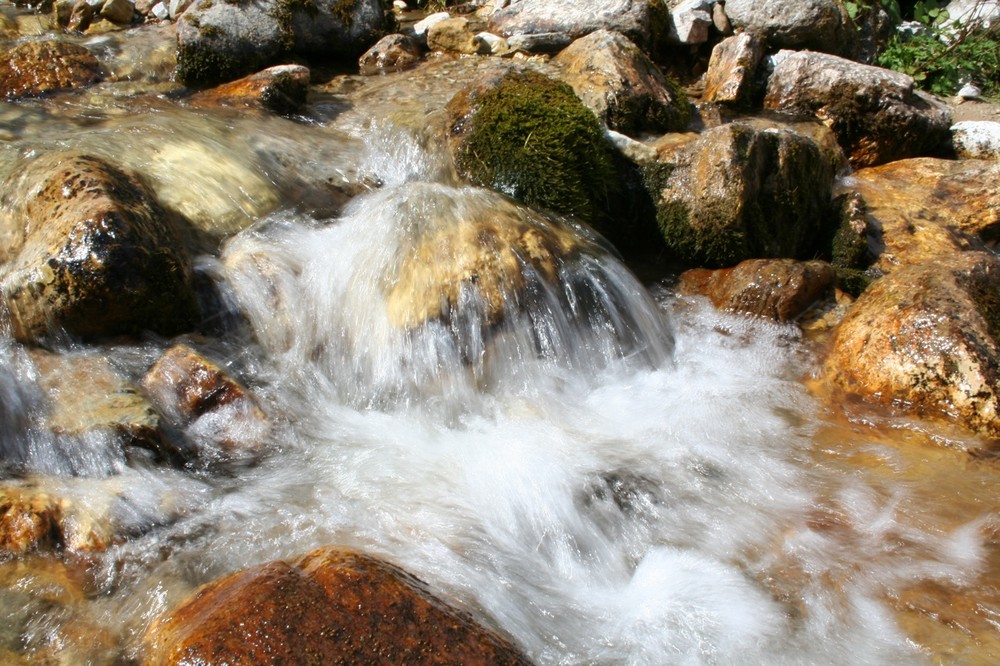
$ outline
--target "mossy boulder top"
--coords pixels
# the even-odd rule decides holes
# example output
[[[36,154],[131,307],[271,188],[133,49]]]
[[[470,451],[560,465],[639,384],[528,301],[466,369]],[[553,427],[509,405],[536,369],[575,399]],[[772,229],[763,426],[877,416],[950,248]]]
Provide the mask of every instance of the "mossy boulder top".
[[[379,0],[271,0],[228,2],[220,0],[199,0],[178,19],[177,77],[187,85],[204,86],[232,80],[294,56],[316,59],[356,58],[384,34],[385,16]]]
[[[495,68],[487,71],[451,100],[447,108],[450,147],[458,173],[473,183],[497,190],[529,205],[576,217],[591,224],[614,242],[622,235],[621,223],[628,206],[618,156],[596,116],[578,99],[569,85],[529,69],[517,68]]]

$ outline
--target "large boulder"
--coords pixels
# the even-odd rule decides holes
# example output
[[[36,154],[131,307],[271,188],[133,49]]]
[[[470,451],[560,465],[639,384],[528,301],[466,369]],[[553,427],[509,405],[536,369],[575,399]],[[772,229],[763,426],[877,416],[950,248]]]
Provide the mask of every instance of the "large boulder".
[[[914,80],[905,74],[821,53],[781,51],[776,57],[778,63],[769,79],[764,104],[766,108],[785,113],[818,117],[832,128],[851,164],[856,167],[871,166],[905,158],[931,154],[947,142],[952,113],[948,106],[930,95],[914,89]]]
[[[858,299],[837,328],[823,371],[825,380],[833,386],[879,404],[894,406],[923,417],[938,417],[957,422],[978,433],[995,438],[1000,436],[1000,347],[996,344],[1000,330],[1000,260],[988,252],[956,252],[934,261],[904,267],[874,282]]]
[[[198,0],[178,19],[177,38],[177,76],[184,84],[202,86],[230,80],[262,69],[284,58],[299,56],[309,58],[358,57],[383,34],[386,24],[380,0],[261,0],[257,2],[217,2],[213,0]]]
[[[649,57],[624,35],[606,30],[599,30],[575,41],[555,58],[555,62],[563,67],[561,78],[571,85],[576,94],[610,129],[631,135],[643,132],[663,133],[684,130],[690,121],[691,113],[687,96],[679,85],[662,73]]]
[[[646,169],[657,212],[657,220],[667,246],[677,258],[687,263],[709,266],[731,266],[745,259],[814,256],[824,235],[833,177],[833,167],[813,140],[786,130],[759,130],[747,124],[731,123],[705,132],[698,139],[660,157],[657,164]]]
[[[939,257],[962,251],[987,249],[987,244],[1000,237],[1000,191],[995,184],[1000,181],[1000,163],[995,161],[916,158],[859,170],[849,179],[850,190],[859,194],[864,201],[868,232],[868,246],[877,254],[873,267],[880,273],[889,273],[901,267],[935,260]]]
[[[141,180],[102,159],[75,153],[50,153],[21,164],[0,190],[0,290],[16,339],[35,343],[63,331],[86,338],[138,333],[147,329],[168,336],[191,327],[197,307],[191,285],[190,264],[173,219]]]
[[[155,622],[145,636],[146,665],[298,663],[323,664],[450,664],[475,665],[528,664],[528,659],[507,641],[430,593],[421,581],[390,563],[352,550],[325,547],[290,562],[276,561],[224,577],[201,588],[193,597]]]
[[[622,33],[645,50],[651,50],[659,40],[666,37],[668,30],[668,12],[662,0],[513,0],[508,6],[493,13],[489,23],[489,31],[508,37],[521,34],[550,33],[564,33],[574,39],[601,29],[607,29]]]
[[[754,35],[762,40],[772,49],[809,49],[831,53],[849,55],[856,49],[857,36],[855,27],[842,3],[837,0],[726,0],[725,11],[734,29]]]
[[[24,42],[4,47],[6,52],[0,56],[0,98],[12,99],[29,96],[35,96],[59,90],[89,86],[101,80],[102,70],[98,59],[88,50],[81,46],[60,41],[49,40]]]
[[[630,203],[617,154],[594,113],[578,99],[569,85],[531,70],[502,68],[488,70],[449,102],[447,109],[450,147],[458,173],[473,183],[495,189],[530,205],[577,217],[591,224],[615,242],[628,236],[627,222]]]

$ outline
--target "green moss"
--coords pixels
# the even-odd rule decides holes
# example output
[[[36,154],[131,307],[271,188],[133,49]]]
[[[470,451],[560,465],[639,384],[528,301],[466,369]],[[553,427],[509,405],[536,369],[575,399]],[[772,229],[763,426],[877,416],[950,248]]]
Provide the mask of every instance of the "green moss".
[[[332,13],[340,22],[345,28],[349,29],[353,21],[355,12],[358,4],[358,0],[340,0],[332,9]]]
[[[719,223],[700,225],[692,224],[691,212],[687,204],[682,202],[671,202],[660,206],[657,215],[657,221],[667,247],[674,256],[685,264],[718,267],[725,267],[734,265],[747,256],[746,243],[746,235],[742,229],[725,224],[726,220],[732,219],[734,213],[719,209],[702,211],[703,217]]]
[[[246,71],[246,63],[241,60],[227,56],[213,49],[201,48],[189,45],[178,45],[176,76],[179,81],[190,86],[206,86],[237,78]]]
[[[836,283],[838,288],[842,291],[854,297],[858,296],[867,289],[874,279],[863,271],[858,269],[839,266],[835,266]]]
[[[615,205],[620,202],[623,186],[616,168],[615,154],[594,114],[581,103],[568,85],[529,70],[508,73],[496,86],[479,97],[456,157],[456,165],[460,173],[475,183],[494,188],[528,204],[575,216],[592,223],[605,234],[614,217]]]
[[[305,12],[311,17],[315,17],[319,12],[314,0],[280,0],[276,3],[273,15],[278,24],[280,33],[279,44],[282,52],[287,53],[294,51],[296,42],[293,24],[294,15],[298,12]]]

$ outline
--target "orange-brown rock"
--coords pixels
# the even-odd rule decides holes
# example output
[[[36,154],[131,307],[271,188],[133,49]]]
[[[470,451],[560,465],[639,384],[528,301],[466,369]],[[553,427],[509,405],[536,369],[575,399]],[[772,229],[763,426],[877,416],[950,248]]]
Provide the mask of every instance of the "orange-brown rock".
[[[903,267],[873,283],[858,299],[838,327],[823,369],[825,380],[833,386],[880,404],[892,405],[924,417],[943,417],[989,437],[1000,437],[1000,348],[996,342],[1000,331],[1000,260],[988,252],[956,252],[925,263]]]
[[[59,41],[21,42],[6,49],[6,53],[0,55],[0,98],[13,99],[29,96],[35,96],[64,89],[90,86],[101,79],[101,66],[96,57],[84,47]]]
[[[292,562],[277,561],[236,573],[206,585],[189,600],[154,623],[144,638],[147,666],[193,663],[243,665],[270,663],[337,664],[434,664],[477,665],[528,664],[527,659],[505,640],[431,594],[422,582],[388,562],[354,551],[330,547],[320,548]]]
[[[704,101],[731,105],[735,107],[743,107],[752,104],[757,67],[763,55],[762,43],[753,35],[746,32],[724,39],[713,48],[705,80],[705,89],[702,97]]]
[[[706,295],[717,308],[733,312],[754,315],[783,322],[792,321],[831,290],[835,279],[835,272],[831,265],[822,261],[799,262],[788,259],[759,259],[745,261],[732,268],[716,270],[694,269],[682,273],[679,286],[682,292]]]
[[[877,233],[871,244],[879,253],[874,266],[880,271],[887,273],[900,267],[934,260],[943,255],[958,251],[986,249],[986,242],[995,240],[1000,232],[1000,162],[979,160],[947,160],[931,158],[917,158],[859,170],[853,174],[850,189],[860,193],[865,203],[870,228]]]
[[[258,107],[280,113],[292,113],[299,110],[306,102],[311,74],[307,67],[300,65],[277,65],[245,77],[194,94],[190,100],[193,105],[205,107],[224,106]]]
[[[32,551],[59,547],[71,552],[103,551],[112,540],[112,530],[107,516],[100,517],[90,509],[41,489],[24,486],[6,485],[0,488],[0,553],[21,554]]]
[[[359,59],[360,74],[369,75],[377,73],[404,69],[420,62],[422,55],[422,51],[416,39],[406,35],[395,33],[382,38],[364,54]]]

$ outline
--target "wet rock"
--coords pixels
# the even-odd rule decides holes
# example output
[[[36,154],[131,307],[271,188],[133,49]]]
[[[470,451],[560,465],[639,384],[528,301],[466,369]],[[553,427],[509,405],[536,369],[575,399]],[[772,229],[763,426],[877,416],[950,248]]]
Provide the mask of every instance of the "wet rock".
[[[100,355],[53,354],[40,350],[31,350],[31,358],[38,372],[38,384],[47,399],[49,407],[44,420],[45,427],[58,436],[77,439],[83,447],[90,436],[108,435],[121,442],[121,447],[138,446],[155,451],[161,450],[162,443],[159,418],[148,400],[140,394],[138,387],[115,371],[105,357]]]
[[[515,68],[489,70],[451,100],[447,107],[450,148],[458,173],[474,183],[495,189],[531,205],[578,217],[589,222],[614,241],[627,234],[627,213],[629,206],[615,152],[596,117],[576,96],[570,86],[533,71]]]
[[[574,39],[601,29],[612,30],[623,34],[642,48],[649,50],[662,37],[666,37],[668,16],[665,5],[657,0],[513,0],[508,6],[493,13],[490,18],[489,31],[508,38],[522,34],[551,33],[563,33]]]
[[[969,159],[1000,159],[1000,122],[990,121],[961,121],[951,127],[952,144],[958,157]]]
[[[713,48],[706,75],[705,88],[702,98],[704,101],[730,105],[739,108],[749,107],[754,100],[757,69],[763,55],[763,49],[759,40],[749,33],[742,33],[724,39]]]
[[[859,170],[848,181],[849,189],[860,194],[865,204],[869,230],[869,244],[877,257],[873,266],[879,273],[888,273],[904,266],[932,261],[955,252],[984,249],[1000,235],[1000,191],[996,187],[1000,174],[1000,163],[993,161],[967,160],[958,161],[929,158],[917,158]]]
[[[996,343],[1000,330],[1000,260],[984,252],[957,252],[930,262],[904,267],[874,282],[855,303],[837,329],[824,368],[825,381],[836,387],[876,403],[894,406],[923,417],[935,417],[957,422],[988,437],[1000,437],[1000,348]]]
[[[422,51],[417,41],[413,38],[399,33],[395,33],[382,38],[363,55],[358,62],[361,74],[369,75],[385,71],[401,70],[419,63],[422,57]]]
[[[731,266],[745,259],[782,257],[801,258],[813,256],[824,233],[833,177],[831,165],[814,141],[786,130],[759,130],[745,124],[731,123],[705,132],[699,138],[661,156],[657,164],[647,168],[647,180],[657,206],[657,219],[666,244],[675,256],[683,261],[706,266]]]
[[[478,313],[485,325],[496,325],[508,314],[507,310],[525,302],[537,280],[554,287],[562,265],[589,247],[582,237],[554,225],[542,216],[506,201],[498,196],[490,197],[491,207],[459,207],[454,200],[446,207],[432,188],[415,194],[414,205],[440,203],[424,207],[437,213],[424,222],[427,228],[418,245],[402,259],[386,300],[390,321],[398,327],[413,328],[430,321],[451,319],[462,315],[461,305],[469,301],[471,291],[483,312]]]
[[[682,273],[679,287],[682,292],[707,296],[717,308],[733,312],[752,315],[784,322],[792,321],[832,290],[836,273],[831,265],[822,261],[799,262],[789,259],[757,259],[745,261],[732,268],[716,270],[694,269]]]
[[[67,29],[74,32],[86,32],[89,28],[94,19],[96,12],[96,8],[85,0],[79,0],[71,6],[66,23]]]
[[[434,51],[441,51],[465,54],[475,54],[481,49],[475,35],[486,25],[481,21],[473,20],[466,17],[451,17],[436,22],[427,29],[427,40],[428,48]]]
[[[73,553],[98,552],[105,550],[113,541],[112,530],[107,516],[99,517],[92,511],[68,499],[29,485],[6,484],[0,487],[0,553],[22,554],[34,551],[60,548]]]
[[[735,31],[753,34],[773,49],[808,49],[842,55],[851,55],[856,48],[857,36],[855,27],[842,3],[837,0],[726,0],[725,11]]]
[[[905,158],[930,154],[946,142],[951,121],[949,106],[925,93],[915,90],[912,77],[882,68],[868,66],[827,54],[783,51],[777,55],[778,63],[768,82],[764,104],[766,108],[788,113],[818,117],[832,128],[852,165],[856,167],[871,166]]]
[[[21,164],[0,190],[0,259],[7,262],[0,270],[0,291],[10,315],[14,335],[18,340],[35,343],[64,332],[87,338],[129,334],[150,330],[167,335],[190,328],[197,311],[190,283],[190,267],[173,220],[142,181],[102,159],[74,153],[50,153]]]
[[[322,663],[465,664],[470,665],[529,664],[528,660],[505,640],[430,593],[421,581],[387,562],[350,550],[329,547],[318,549],[292,562],[276,561],[228,576],[203,587],[191,599],[153,624],[145,636],[146,664],[229,663]]]
[[[280,114],[289,114],[300,110],[306,103],[310,81],[310,69],[301,65],[277,65],[243,78],[195,93],[190,99],[191,103],[198,106],[235,106],[263,108]]]
[[[319,0],[309,3],[292,0],[265,0],[249,3],[217,2],[213,0],[198,0],[178,20],[177,77],[187,85],[203,86],[231,80],[266,67],[290,56],[297,56],[328,59],[338,57],[356,58],[381,36],[386,24],[380,0]]]
[[[84,47],[59,41],[34,41],[18,43],[6,49],[6,53],[0,56],[0,98],[12,99],[43,94],[60,90],[89,86],[101,80],[101,66],[96,57]]]
[[[688,101],[683,89],[661,72],[651,59],[624,35],[606,30],[599,30],[575,41],[555,58],[555,62],[563,67],[561,78],[571,85],[577,96],[611,129],[633,135],[646,131],[660,133],[684,130],[687,126],[691,115]]]
[[[228,458],[257,454],[262,447],[269,429],[268,419],[250,392],[217,364],[187,345],[177,344],[166,350],[142,379],[142,386],[160,412],[177,427],[188,428],[194,424],[202,442],[208,441]],[[200,451],[209,455],[214,452]]]

